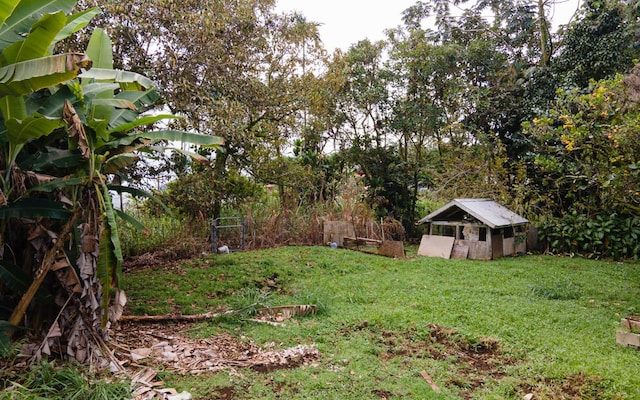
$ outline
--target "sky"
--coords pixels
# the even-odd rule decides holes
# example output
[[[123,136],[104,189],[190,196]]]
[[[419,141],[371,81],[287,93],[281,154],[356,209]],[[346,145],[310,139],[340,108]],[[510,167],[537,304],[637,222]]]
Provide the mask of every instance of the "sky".
[[[308,21],[318,22],[322,24],[319,28],[321,39],[329,52],[336,48],[347,50],[350,45],[367,38],[373,41],[385,39],[384,30],[396,27],[401,24],[402,11],[415,4],[417,0],[277,0],[277,6],[276,10],[280,12],[297,11],[304,15]],[[576,10],[579,0],[565,0],[559,2],[552,11],[552,19],[555,25],[566,23]]]

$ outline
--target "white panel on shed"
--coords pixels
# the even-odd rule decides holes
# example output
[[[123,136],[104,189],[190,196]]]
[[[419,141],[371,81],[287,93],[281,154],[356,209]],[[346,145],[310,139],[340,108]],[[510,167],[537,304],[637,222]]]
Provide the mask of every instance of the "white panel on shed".
[[[423,235],[417,254],[419,255],[431,257],[438,257],[448,259],[451,257],[452,250],[454,245],[455,239],[454,237],[431,235]]]

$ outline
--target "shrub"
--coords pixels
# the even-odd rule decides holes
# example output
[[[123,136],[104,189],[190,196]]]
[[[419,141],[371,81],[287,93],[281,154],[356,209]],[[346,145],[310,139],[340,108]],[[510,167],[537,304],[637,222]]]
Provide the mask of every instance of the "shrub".
[[[634,259],[640,259],[640,216],[620,216],[616,214],[606,215],[598,215],[593,217],[581,214],[573,213],[560,218],[550,220],[542,224],[539,228],[540,240],[547,245],[548,251],[558,254],[566,253],[580,255],[591,258]]]

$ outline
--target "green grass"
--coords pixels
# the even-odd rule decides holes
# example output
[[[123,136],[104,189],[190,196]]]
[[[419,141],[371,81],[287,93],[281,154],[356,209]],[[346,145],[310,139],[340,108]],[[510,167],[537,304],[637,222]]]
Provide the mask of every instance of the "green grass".
[[[0,376],[0,385],[3,389],[0,393],[0,400],[38,400],[42,399],[57,400],[125,400],[130,398],[132,388],[128,382],[102,379],[90,375],[85,366],[77,365],[69,365],[62,367],[54,367],[51,363],[41,362],[30,366],[29,370],[18,375],[15,371],[1,371]]]
[[[240,376],[222,373],[193,377],[163,372],[166,385],[191,392],[196,399],[220,398],[225,390],[233,391],[233,398],[348,399],[408,398],[423,399],[520,399],[531,391],[539,398],[564,399],[640,399],[639,351],[616,345],[615,332],[622,317],[640,314],[640,264],[528,255],[488,262],[412,257],[407,260],[396,260],[352,251],[315,247],[293,247],[209,256],[171,267],[131,271],[124,277],[132,314],[154,314],[171,312],[198,313],[226,307],[255,305],[317,304],[320,312],[283,328],[247,322],[239,317],[198,324],[189,333],[202,338],[223,331],[252,338],[259,343],[276,342],[282,347],[314,343],[322,356],[317,363],[298,368],[262,373],[243,369]],[[426,371],[443,392],[437,395],[419,373]]]

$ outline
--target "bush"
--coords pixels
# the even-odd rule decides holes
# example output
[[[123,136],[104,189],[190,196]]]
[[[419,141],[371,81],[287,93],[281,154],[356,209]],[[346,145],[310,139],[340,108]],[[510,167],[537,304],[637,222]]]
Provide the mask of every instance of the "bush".
[[[564,253],[581,255],[589,258],[640,259],[640,217],[634,216],[620,216],[616,214],[606,215],[599,215],[595,217],[574,213],[545,222],[538,228],[541,241],[546,244],[550,252],[558,254]]]

